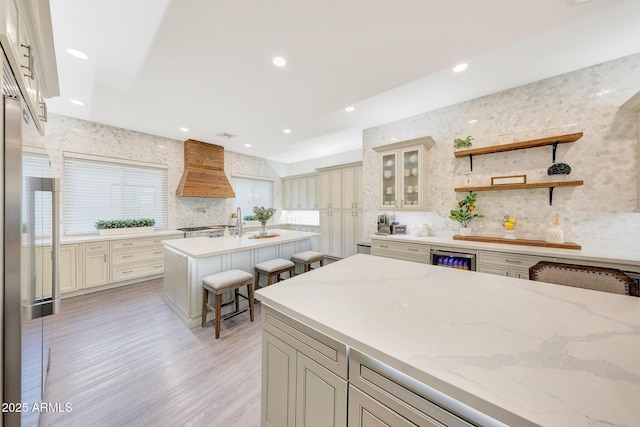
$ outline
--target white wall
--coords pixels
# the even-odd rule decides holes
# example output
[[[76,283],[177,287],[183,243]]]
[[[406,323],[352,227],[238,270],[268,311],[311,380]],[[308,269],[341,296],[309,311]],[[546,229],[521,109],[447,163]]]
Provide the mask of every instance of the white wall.
[[[290,164],[290,167],[288,175],[297,175],[316,172],[316,169],[319,168],[362,161],[363,157],[363,153],[362,149],[359,149],[333,155]]]
[[[498,144],[498,135],[508,131],[515,133],[515,141],[540,138],[556,132],[560,134],[581,131],[585,134],[578,142],[559,145],[557,161],[568,163],[572,169],[570,180],[584,180],[584,186],[555,189],[553,207],[548,204],[548,190],[542,189],[479,192],[477,210],[486,217],[472,221],[475,234],[500,236],[502,232],[500,220],[507,213],[518,218],[517,234],[523,238],[542,238],[546,225],[556,214],[561,216],[566,227],[574,230],[566,239],[580,243],[637,247],[640,236],[640,214],[636,213],[638,148],[637,143],[638,122],[636,113],[618,109],[623,103],[640,90],[640,53],[631,56],[483,97],[373,128],[364,130],[365,236],[375,232],[375,216],[378,212],[379,173],[377,154],[371,148],[390,144],[393,137],[400,141],[430,135],[437,142],[427,153],[426,167],[427,211],[418,213],[397,213],[398,220],[409,225],[431,222],[439,235],[453,235],[459,224],[448,218],[448,212],[467,194],[454,192],[464,174],[469,173],[469,160],[454,158],[452,143],[455,138],[473,135],[474,148]],[[475,157],[473,161],[473,176],[477,185],[489,185],[492,176],[527,174],[527,182],[547,181],[546,170],[551,164],[551,147],[544,147]]]
[[[174,228],[227,223],[229,215],[232,211],[232,199],[188,197],[176,197],[175,192],[184,168],[184,159],[183,142],[119,128],[53,114],[49,114],[49,120],[46,126],[46,134],[44,138],[36,134],[25,134],[24,145],[46,148],[52,163],[52,176],[61,178],[63,171],[63,152],[72,152],[124,159],[129,159],[168,165],[169,209],[169,228]],[[228,177],[235,174],[270,178],[274,180],[274,205],[278,211],[282,213],[282,183],[280,176],[288,174],[289,165],[256,157],[225,151],[225,171]],[[64,192],[64,185],[60,191]]]

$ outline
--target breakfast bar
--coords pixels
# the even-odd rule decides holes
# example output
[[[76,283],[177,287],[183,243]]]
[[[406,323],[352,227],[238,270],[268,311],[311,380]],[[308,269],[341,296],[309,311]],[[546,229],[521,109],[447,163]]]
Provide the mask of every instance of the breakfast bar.
[[[271,237],[262,238],[248,233],[241,237],[216,238],[198,237],[163,241],[164,249],[164,301],[189,329],[201,324],[202,286],[202,279],[208,275],[232,269],[239,269],[253,274],[255,263],[277,258],[289,259],[292,254],[311,249],[311,239],[319,235],[318,233],[275,229],[270,231]]]
[[[382,420],[388,425],[423,425],[434,420],[445,425],[577,426],[581,425],[640,426],[640,365],[637,360],[640,337],[640,298],[434,266],[394,259],[359,254],[255,293],[262,302],[263,354],[262,423],[267,424],[275,417],[321,417],[334,425],[367,425],[366,420]],[[297,363],[290,372],[294,380],[281,374]],[[272,398],[279,389],[284,399]],[[284,358],[283,353],[298,356]]]

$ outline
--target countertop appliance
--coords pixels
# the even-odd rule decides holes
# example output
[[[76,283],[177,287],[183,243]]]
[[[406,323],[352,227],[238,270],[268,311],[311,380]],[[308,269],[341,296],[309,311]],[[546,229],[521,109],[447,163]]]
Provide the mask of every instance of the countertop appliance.
[[[232,234],[234,233],[236,228],[235,226],[219,225],[213,225],[209,226],[190,227],[182,228],[178,228],[178,230],[183,231],[185,238],[196,237],[223,237],[224,230],[227,226]]]
[[[393,235],[406,235],[407,233],[407,227],[406,225],[398,224],[391,224],[390,229],[390,233]]]
[[[387,235],[391,234],[391,225],[395,220],[395,215],[382,214],[377,216],[377,224],[378,230],[375,234],[382,235]]]
[[[431,249],[430,254],[430,264],[450,268],[473,271],[476,271],[476,254],[472,253],[468,253],[445,251],[435,249]]]

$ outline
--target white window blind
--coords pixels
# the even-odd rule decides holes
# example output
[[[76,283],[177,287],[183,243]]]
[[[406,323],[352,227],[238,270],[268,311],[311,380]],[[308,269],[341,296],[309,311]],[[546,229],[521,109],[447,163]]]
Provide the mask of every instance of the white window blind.
[[[264,179],[232,176],[232,183],[235,193],[234,206],[234,210],[240,206],[243,217],[253,214],[253,206],[262,206],[266,208],[273,207],[273,181]]]
[[[168,177],[167,168],[159,165],[155,167],[110,159],[93,158],[89,156],[69,154],[65,153],[64,166],[64,220],[65,234],[79,234],[96,232],[95,222],[99,220],[154,218],[156,228],[166,228],[168,220]]]
[[[22,219],[23,228],[27,226],[28,220],[27,200],[28,200],[26,177],[51,177],[51,173],[50,160],[47,154],[23,151],[22,156]],[[35,199],[35,236],[47,236],[51,234],[51,221],[52,217],[51,212],[51,192],[36,192]]]

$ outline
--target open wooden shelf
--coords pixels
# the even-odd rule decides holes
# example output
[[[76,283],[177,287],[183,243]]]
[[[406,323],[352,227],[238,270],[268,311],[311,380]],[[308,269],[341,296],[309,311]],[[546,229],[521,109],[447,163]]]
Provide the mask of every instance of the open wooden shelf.
[[[453,238],[455,240],[474,241],[478,242],[491,243],[508,244],[526,246],[547,247],[564,249],[581,250],[581,245],[570,242],[566,242],[562,244],[556,243],[551,243],[540,240],[518,239],[510,240],[497,237],[473,236],[468,236],[454,235]]]
[[[482,155],[531,148],[565,143],[574,142],[583,137],[583,132],[556,136],[533,140],[517,142],[513,143],[493,146],[462,150],[454,152],[454,156],[457,158]]]
[[[558,181],[544,182],[521,184],[507,184],[488,186],[459,187],[455,188],[455,192],[487,191],[496,191],[503,190],[524,189],[546,188],[563,187],[581,186],[585,183],[581,180],[576,180],[574,181]]]

